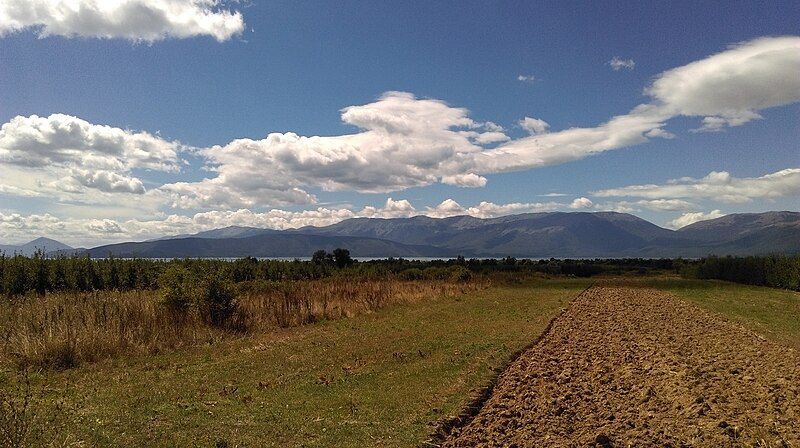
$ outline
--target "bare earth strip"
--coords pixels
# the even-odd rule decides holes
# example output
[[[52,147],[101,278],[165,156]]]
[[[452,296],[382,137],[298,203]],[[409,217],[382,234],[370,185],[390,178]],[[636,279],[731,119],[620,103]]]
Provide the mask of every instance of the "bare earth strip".
[[[737,446],[780,447],[800,447],[800,355],[789,348],[767,340],[742,327],[655,289],[620,287],[592,287],[575,300],[538,344],[525,353],[502,374],[492,395],[475,418],[465,427],[455,429],[443,446],[458,447],[487,446],[519,447],[560,446],[612,446],[733,447]]]

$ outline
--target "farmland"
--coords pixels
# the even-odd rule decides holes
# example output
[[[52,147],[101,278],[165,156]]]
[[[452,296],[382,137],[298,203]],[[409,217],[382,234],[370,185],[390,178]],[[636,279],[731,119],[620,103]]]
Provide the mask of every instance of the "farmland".
[[[137,262],[140,274],[154,267],[155,288],[44,291],[6,297],[1,315],[4,331],[1,380],[5,429],[24,427],[19,446],[153,446],[412,446],[427,443],[469,445],[484,437],[500,444],[511,441],[490,429],[512,424],[529,430],[544,423],[555,432],[568,416],[590,411],[589,427],[566,440],[594,441],[603,434],[622,442],[680,443],[691,439],[700,447],[734,440],[744,446],[760,437],[772,445],[781,440],[794,443],[793,434],[784,430],[796,410],[785,408],[770,421],[777,432],[759,435],[746,428],[765,416],[756,412],[740,422],[731,416],[752,405],[741,399],[735,407],[714,403],[704,432],[689,434],[676,429],[658,440],[645,430],[628,432],[591,410],[592,403],[564,401],[559,419],[553,420],[552,400],[531,409],[537,420],[502,423],[509,415],[493,413],[510,380],[528,369],[542,369],[539,382],[524,381],[511,396],[552,388],[547,381],[571,370],[572,386],[587,387],[605,377],[618,390],[653,389],[653,406],[678,403],[677,414],[660,414],[648,423],[658,428],[698,406],[669,395],[657,377],[646,385],[613,369],[600,372],[580,367],[582,349],[609,360],[626,359],[636,368],[676,370],[675,358],[688,372],[712,358],[725,365],[708,371],[742,371],[736,378],[759,378],[759,383],[729,387],[728,379],[707,379],[707,391],[764,391],[783,381],[793,381],[797,364],[793,350],[800,346],[800,297],[793,291],[677,277],[687,265],[640,262],[531,263],[508,260],[493,264],[454,260],[451,264],[392,262],[387,265],[336,265],[334,257],[311,262]],[[235,299],[232,310],[223,320],[212,320],[208,304],[218,304],[229,292]],[[756,351],[771,354],[784,370],[750,366]],[[109,283],[110,260],[92,262],[104,284]],[[676,355],[689,344],[702,344],[702,355],[683,359]],[[172,307],[180,291],[194,297],[178,315]],[[631,396],[605,395],[612,405],[626,410]],[[773,390],[790,404],[797,391],[783,386]],[[738,339],[746,350],[725,351],[726,341]],[[475,421],[464,411],[469,404],[481,406]],[[553,364],[539,361],[571,353],[573,357]],[[702,400],[728,402],[731,398],[704,396]],[[716,427],[722,421],[736,430],[730,433]],[[640,418],[621,412],[623,422]],[[517,433],[523,443],[537,439]],[[755,400],[776,398],[754,394]],[[689,384],[687,375],[675,384]],[[676,328],[671,319],[687,323]]]

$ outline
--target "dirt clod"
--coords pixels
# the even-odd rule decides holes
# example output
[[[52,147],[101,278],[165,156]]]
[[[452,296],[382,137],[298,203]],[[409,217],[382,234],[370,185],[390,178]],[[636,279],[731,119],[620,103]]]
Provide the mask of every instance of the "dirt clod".
[[[610,438],[607,435],[603,434],[599,434],[595,439],[595,444],[600,447],[605,448],[611,448],[613,445]]]
[[[443,446],[458,447],[622,446],[727,447],[800,447],[800,355],[727,320],[654,289],[601,286],[584,291],[554,323],[540,342],[521,356],[500,377],[489,400],[466,426],[453,429]]]

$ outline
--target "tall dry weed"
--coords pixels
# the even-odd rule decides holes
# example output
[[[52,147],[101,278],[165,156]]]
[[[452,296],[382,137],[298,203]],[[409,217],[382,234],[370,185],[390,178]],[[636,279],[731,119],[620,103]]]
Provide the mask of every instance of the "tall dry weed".
[[[0,303],[0,362],[24,368],[30,366],[57,370],[70,368],[84,362],[91,362],[124,354],[150,354],[244,335],[307,324],[322,320],[342,318],[373,311],[389,305],[415,302],[436,297],[459,294],[482,287],[481,281],[462,283],[441,280],[407,281],[390,279],[374,280],[355,280],[343,278],[287,282],[253,282],[240,284],[235,310],[225,327],[215,325],[203,316],[200,310],[192,308],[178,316],[162,303],[156,291],[57,293],[36,297],[31,295]]]

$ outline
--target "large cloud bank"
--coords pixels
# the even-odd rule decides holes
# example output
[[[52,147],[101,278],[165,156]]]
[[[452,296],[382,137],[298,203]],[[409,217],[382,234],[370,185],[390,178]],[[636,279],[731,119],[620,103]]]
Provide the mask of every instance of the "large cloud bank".
[[[260,140],[243,139],[201,151],[218,175],[203,181],[164,187],[179,197],[176,203],[197,207],[222,205],[225,197],[244,197],[244,204],[262,200],[309,202],[311,198],[305,193],[307,187],[316,187],[329,191],[388,192],[440,182],[467,187],[485,186],[487,174],[524,170],[578,160],[591,155],[644,143],[653,138],[670,138],[674,135],[664,128],[670,119],[679,116],[701,116],[700,130],[718,130],[724,126],[736,126],[757,118],[761,109],[800,101],[800,37],[759,39],[738,45],[711,57],[661,73],[645,91],[653,100],[595,127],[573,128],[548,133],[545,121],[527,118],[520,123],[534,135],[505,142],[487,149],[485,141],[502,141],[502,129],[490,122],[482,123],[469,118],[467,110],[437,100],[417,98],[410,93],[388,92],[373,103],[345,108],[342,112],[342,122],[360,128],[358,133],[326,137],[304,137],[293,133],[271,134]]]
[[[530,135],[512,140],[501,125],[471,118],[468,110],[435,99],[419,98],[407,92],[387,92],[373,102],[341,109],[341,120],[354,131],[335,136],[303,136],[293,132],[271,133],[260,139],[245,138],[206,148],[191,148],[151,133],[91,123],[67,114],[17,116],[0,127],[0,191],[1,195],[40,200],[53,198],[60,203],[125,208],[131,204],[158,215],[153,220],[96,218],[64,218],[62,228],[131,237],[197,230],[236,223],[275,228],[328,223],[354,216],[402,216],[419,213],[437,217],[461,214],[484,217],[523,211],[563,210],[678,211],[687,213],[674,227],[708,215],[698,211],[697,200],[740,203],[758,199],[768,200],[800,193],[800,168],[790,168],[758,177],[738,178],[722,170],[701,178],[681,178],[662,184],[635,185],[593,192],[595,201],[582,197],[566,203],[483,203],[467,208],[450,199],[436,206],[418,210],[406,201],[390,201],[383,207],[366,207],[361,211],[322,208],[297,212],[273,209],[286,206],[316,204],[318,191],[351,191],[363,193],[385,193],[440,183],[461,187],[479,188],[487,185],[489,175],[564,163],[674,135],[667,128],[670,120],[680,116],[697,118],[697,131],[717,131],[760,118],[759,111],[800,101],[800,41],[798,37],[761,38],[737,45],[704,59],[661,73],[644,90],[649,100],[596,126],[553,130],[543,119],[524,117],[516,124]],[[0,4],[0,31],[10,32],[39,22],[42,34],[63,32],[40,19],[25,22],[8,17],[27,17],[63,9],[65,21],[73,15],[72,7],[93,3],[37,0],[23,4],[13,0]],[[125,13],[137,4],[145,9],[159,5],[191,22],[192,14],[239,17],[219,10],[215,1],[132,0],[102,3],[98,10]],[[22,215],[0,210],[7,233],[45,231],[56,219],[49,215]],[[202,160],[204,178],[190,181],[178,176],[195,156]],[[163,29],[134,39],[152,40],[174,35]],[[123,32],[102,31],[95,35],[135,38]],[[597,197],[634,199],[598,204]],[[183,216],[167,209],[187,210]],[[86,16],[95,21],[94,9]]]
[[[170,142],[146,132],[137,132],[101,125],[96,125],[68,115],[55,114],[48,117],[31,116],[14,118],[0,127],[0,187],[6,191],[32,192],[57,196],[66,195],[89,200],[105,193],[122,193],[145,194],[144,182],[132,174],[132,170],[178,172],[181,166],[180,157],[182,146],[177,142]]]

